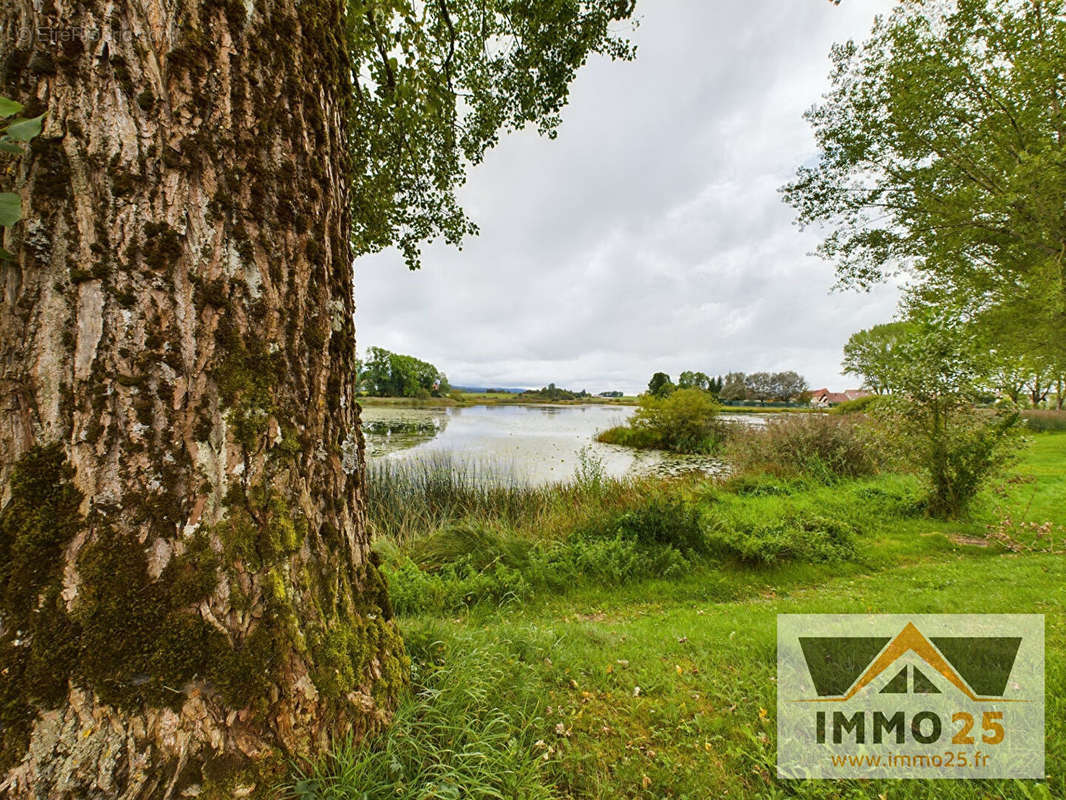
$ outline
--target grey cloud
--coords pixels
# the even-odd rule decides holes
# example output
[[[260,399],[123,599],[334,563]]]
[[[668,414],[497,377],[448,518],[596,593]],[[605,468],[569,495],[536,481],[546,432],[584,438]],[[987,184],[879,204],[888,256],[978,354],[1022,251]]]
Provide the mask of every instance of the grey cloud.
[[[875,12],[891,7],[891,0],[833,5],[822,0],[767,0],[730,4],[700,0],[655,0],[642,6],[636,63],[592,62],[577,80],[558,141],[545,141],[526,131],[508,138],[471,175],[462,199],[483,230],[460,251],[431,245],[422,272],[407,273],[395,252],[364,258],[356,263],[357,332],[361,351],[372,344],[418,355],[440,366],[457,383],[528,385],[558,384],[593,390],[642,388],[653,371],[798,369],[814,384],[842,387],[855,381],[838,374],[842,346],[851,332],[889,318],[895,309],[897,290],[886,286],[866,295],[832,292],[832,268],[807,254],[818,244],[814,234],[797,230],[777,191],[799,164],[815,157],[814,143],[801,113],[824,92],[830,43],[866,35]]]

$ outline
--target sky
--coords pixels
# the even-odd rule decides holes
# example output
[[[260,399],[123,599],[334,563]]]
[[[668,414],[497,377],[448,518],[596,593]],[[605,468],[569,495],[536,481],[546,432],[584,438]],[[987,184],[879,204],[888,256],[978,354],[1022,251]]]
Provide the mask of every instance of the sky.
[[[575,390],[639,392],[657,370],[675,378],[686,368],[716,374],[795,369],[815,388],[851,389],[858,379],[840,374],[841,351],[851,333],[892,318],[899,290],[885,285],[867,293],[834,290],[834,267],[812,255],[820,238],[817,230],[800,231],[777,190],[818,153],[804,113],[827,89],[831,43],[866,37],[875,14],[890,8],[894,0],[846,0],[839,7],[825,0],[638,0],[637,59],[629,64],[594,58],[577,76],[557,140],[551,141],[525,130],[505,138],[469,176],[460,199],[482,231],[458,250],[439,243],[425,248],[422,270],[409,272],[395,250],[360,258],[355,263],[356,334],[360,354],[373,345],[423,358],[444,371],[454,385],[532,387],[554,384]]]

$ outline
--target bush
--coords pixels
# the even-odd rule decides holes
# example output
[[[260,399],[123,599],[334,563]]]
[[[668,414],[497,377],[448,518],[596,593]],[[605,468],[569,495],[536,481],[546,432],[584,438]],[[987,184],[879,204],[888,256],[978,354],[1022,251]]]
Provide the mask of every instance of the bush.
[[[653,499],[647,506],[622,513],[615,518],[605,528],[609,535],[647,547],[672,547],[683,553],[702,552],[706,550],[706,544],[697,511],[678,500]],[[580,535],[586,538],[596,538],[585,532]]]
[[[1010,409],[993,415],[974,408],[984,393],[987,379],[985,349],[976,328],[945,308],[912,307],[908,324],[894,343],[891,367],[885,381],[893,387],[893,395],[878,403],[873,415],[883,423],[884,438],[908,463],[915,464],[924,473],[928,486],[928,513],[945,520],[963,515],[981,487],[1012,454],[1012,430],[1020,416]]]
[[[691,563],[678,549],[667,546],[647,546],[619,534],[610,538],[588,539],[574,539],[557,552],[556,575],[571,574],[607,584],[618,585],[632,581],[655,577],[676,577],[691,568]]]
[[[498,605],[530,598],[538,588],[561,589],[583,580],[619,584],[651,577],[671,577],[691,568],[692,559],[708,550],[697,511],[680,502],[654,498],[642,506],[587,521],[561,542],[536,542],[497,532],[487,526],[468,522],[450,525],[410,545],[404,553],[395,544],[380,541],[376,547],[383,558],[393,606],[397,614],[408,615],[430,610],[450,612],[484,603]]]
[[[400,554],[386,558],[385,571],[388,582],[390,599],[396,614],[411,615],[429,610],[451,612],[485,603],[498,606],[530,598],[535,591],[523,570],[510,567],[500,561],[479,569],[466,559],[460,559],[433,572],[422,569],[411,559]]]
[[[839,520],[808,513],[797,513],[777,519],[716,518],[708,530],[708,540],[713,552],[724,557],[733,557],[750,564],[771,564],[788,560],[819,562],[845,560],[852,557],[855,551],[854,537],[855,531],[851,525]]]
[[[829,484],[841,478],[852,478],[872,475],[878,471],[884,458],[876,439],[861,422],[851,419],[818,414],[802,414],[771,420],[764,427],[740,430],[730,438],[726,451],[726,459],[736,472],[765,472],[780,478],[805,478]]]
[[[719,420],[719,407],[710,394],[697,388],[677,389],[664,398],[649,394],[641,395],[639,407],[627,426],[613,428],[598,435],[597,439],[602,442],[634,447],[662,449],[682,453],[710,453],[718,449],[724,437],[726,428]]]
[[[943,519],[953,519],[964,515],[973,499],[993,474],[1012,459],[1016,451],[1018,412],[1008,410],[991,413],[977,409],[963,399],[943,397],[925,403],[898,397],[877,412],[882,421],[883,439],[898,451],[899,460],[919,465],[927,485],[926,511],[932,516]]]

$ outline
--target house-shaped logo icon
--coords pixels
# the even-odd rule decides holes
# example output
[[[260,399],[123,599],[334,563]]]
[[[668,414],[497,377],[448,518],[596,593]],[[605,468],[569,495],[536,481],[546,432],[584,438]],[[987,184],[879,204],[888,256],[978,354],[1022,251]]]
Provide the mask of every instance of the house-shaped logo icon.
[[[1025,702],[1016,698],[1009,699],[1004,696],[1021,641],[1020,637],[927,637],[909,621],[895,637],[799,637],[799,643],[818,697],[798,700],[794,702],[845,702],[872,692],[887,694],[939,694],[945,691],[956,690],[973,702]]]

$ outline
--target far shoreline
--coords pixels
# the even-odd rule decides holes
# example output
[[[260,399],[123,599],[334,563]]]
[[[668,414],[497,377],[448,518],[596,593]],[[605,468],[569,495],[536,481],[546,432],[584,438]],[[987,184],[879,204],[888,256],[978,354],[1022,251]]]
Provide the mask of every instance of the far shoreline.
[[[356,398],[362,407],[401,407],[424,408],[460,407],[503,405],[554,406],[571,406],[592,405],[634,407],[639,404],[638,396],[627,396],[619,398],[591,397],[566,400],[549,400],[542,398],[521,399],[521,395],[505,393],[462,393],[460,397],[451,396],[422,398],[363,396]],[[724,414],[734,414],[813,413],[826,411],[818,408],[749,405],[743,406],[723,406],[718,410]]]

